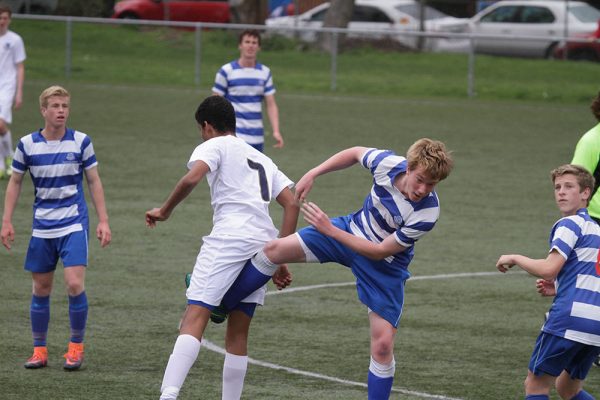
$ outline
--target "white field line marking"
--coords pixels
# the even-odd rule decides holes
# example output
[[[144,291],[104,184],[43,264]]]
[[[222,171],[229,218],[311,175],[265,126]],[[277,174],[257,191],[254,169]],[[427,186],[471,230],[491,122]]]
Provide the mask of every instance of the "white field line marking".
[[[276,370],[281,370],[290,373],[333,382],[342,384],[367,388],[367,384],[359,382],[351,381],[320,374],[283,366],[276,364],[248,358],[248,363]],[[392,391],[395,392],[429,399],[450,400],[463,400],[461,399],[448,397],[440,395],[435,395],[407,390],[406,389],[392,388]],[[202,347],[220,354],[225,354],[225,350],[203,337],[202,343]]]
[[[505,275],[496,271],[494,272],[483,272],[465,273],[445,274],[421,276],[412,277],[408,280],[408,284],[413,281],[422,280],[450,279],[454,278],[473,277],[498,276]],[[322,284],[291,288],[275,291],[270,291],[265,294],[269,295],[276,295],[289,293],[303,291],[326,288],[350,286],[354,286],[356,282],[345,282],[343,283],[338,283]],[[519,273],[522,271],[514,271],[515,272]]]
[[[333,382],[338,383],[366,388],[367,384],[360,382],[351,381],[312,372],[304,371],[267,362],[249,358],[248,363],[276,370],[281,370],[290,373]],[[504,275],[498,272],[477,272],[475,273],[465,273],[445,274],[411,277],[409,281],[423,280],[446,279],[466,277],[499,276]],[[326,288],[336,287],[353,286],[356,282],[346,282],[344,283],[336,283],[315,285],[285,289],[281,291],[272,291],[267,293],[267,295],[273,295]],[[459,398],[448,397],[441,395],[437,395],[397,388],[392,388],[393,392],[429,399],[448,400],[463,400]],[[225,354],[225,350],[203,337],[201,345],[207,349],[223,355]]]

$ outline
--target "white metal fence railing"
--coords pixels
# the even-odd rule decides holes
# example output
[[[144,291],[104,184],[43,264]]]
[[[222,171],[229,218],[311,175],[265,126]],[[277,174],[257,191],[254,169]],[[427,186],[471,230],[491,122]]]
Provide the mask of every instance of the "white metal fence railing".
[[[278,27],[262,25],[234,24],[195,22],[139,20],[58,16],[53,16],[22,14],[13,14],[14,19],[50,21],[66,24],[64,73],[66,78],[70,78],[72,69],[72,48],[73,40],[72,27],[73,23],[79,23],[168,27],[193,29],[195,33],[194,72],[194,81],[196,85],[200,85],[202,52],[201,39],[201,33],[204,28],[232,30],[257,29],[261,31],[272,32],[279,31],[304,32],[311,31],[332,34],[332,42],[330,54],[331,59],[330,88],[334,92],[337,87],[337,67],[338,41],[339,35],[379,35],[383,36],[398,35],[415,38],[437,39],[441,38],[466,41],[465,51],[467,55],[466,87],[467,95],[472,98],[475,94],[475,42],[478,39],[550,41],[563,44],[568,38],[568,42],[589,42],[589,39],[580,39],[572,37],[558,36],[551,37],[545,36],[497,35],[487,35],[467,33],[440,32],[398,31],[371,29],[319,28]]]

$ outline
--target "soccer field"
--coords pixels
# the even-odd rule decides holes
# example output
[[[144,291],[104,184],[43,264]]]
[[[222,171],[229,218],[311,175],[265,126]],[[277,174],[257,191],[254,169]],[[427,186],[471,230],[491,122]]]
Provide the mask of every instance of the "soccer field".
[[[504,275],[494,272],[499,254],[517,252],[540,258],[546,254],[549,230],[558,217],[548,171],[570,161],[577,139],[596,123],[586,105],[539,104],[527,102],[421,99],[295,95],[282,93],[277,96],[286,148],[277,151],[267,142],[266,151],[293,180],[338,150],[355,145],[388,148],[402,154],[420,136],[443,140],[454,153],[456,166],[451,176],[437,187],[443,212],[436,228],[417,244],[411,270],[413,277],[407,284],[405,308],[396,342],[396,374],[393,399],[499,400],[524,398],[522,384],[533,345],[550,301],[536,295],[533,278],[516,270]],[[191,270],[202,238],[212,227],[208,186],[203,182],[166,222],[151,230],[144,226],[144,211],[161,204],[184,171],[189,155],[200,140],[193,116],[197,104],[210,92],[178,88],[67,84],[72,93],[70,125],[92,136],[106,195],[114,243],[104,250],[92,240],[86,283],[90,306],[86,340],[86,360],[80,372],[64,373],[61,360],[68,340],[67,298],[59,268],[51,301],[48,369],[28,371],[21,366],[32,350],[29,322],[30,276],[22,267],[31,225],[32,185],[27,177],[13,222],[18,234],[12,252],[0,251],[0,300],[0,399],[157,399],[163,372],[177,334],[177,326],[185,304],[183,275]],[[250,336],[250,358],[243,399],[364,399],[369,355],[367,310],[357,299],[350,271],[338,265],[298,265],[291,265],[295,281],[290,289],[268,295],[265,306],[257,311]],[[370,174],[357,166],[318,179],[310,198],[331,216],[352,212],[360,206],[370,186]],[[203,348],[182,390],[180,399],[220,399],[224,325],[209,325],[205,338],[210,346]],[[27,80],[25,106],[14,115],[13,136],[14,141],[43,124],[37,108],[37,95],[53,82]],[[586,384],[591,394],[600,395],[600,368],[593,368]],[[273,206],[273,217],[279,222],[279,206]],[[93,208],[90,203],[92,230],[96,226]],[[6,181],[0,181],[0,194],[3,199]]]

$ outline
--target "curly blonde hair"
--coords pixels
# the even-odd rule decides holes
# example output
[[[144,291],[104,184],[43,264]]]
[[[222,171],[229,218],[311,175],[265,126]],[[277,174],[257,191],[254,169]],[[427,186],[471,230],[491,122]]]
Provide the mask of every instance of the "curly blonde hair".
[[[423,138],[416,141],[407,151],[407,159],[409,169],[414,170],[419,167],[424,167],[432,179],[439,181],[443,180],[448,177],[454,165],[451,152],[447,150],[443,142],[427,138]]]

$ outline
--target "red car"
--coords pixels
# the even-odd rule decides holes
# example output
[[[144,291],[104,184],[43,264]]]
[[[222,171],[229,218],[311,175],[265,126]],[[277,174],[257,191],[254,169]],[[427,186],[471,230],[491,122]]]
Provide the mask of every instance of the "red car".
[[[583,60],[600,62],[600,20],[598,23],[598,28],[593,33],[577,37],[586,40],[586,41],[577,42],[569,41],[556,46],[553,53],[553,58],[558,59],[564,59],[565,49],[567,52],[567,58],[570,60]]]
[[[228,0],[216,1],[175,0],[123,0],[115,3],[113,18],[143,19],[148,20],[163,20],[178,21],[203,22],[226,23],[230,22],[230,12]]]

